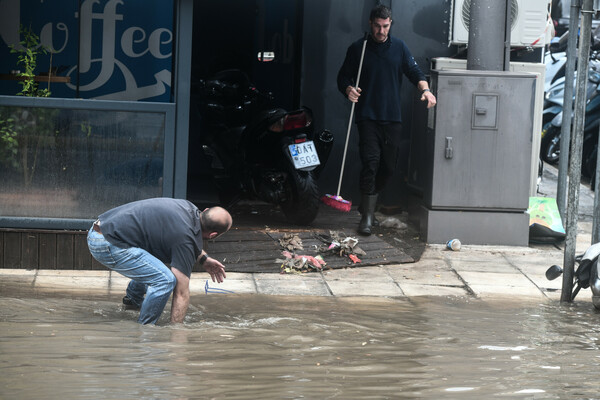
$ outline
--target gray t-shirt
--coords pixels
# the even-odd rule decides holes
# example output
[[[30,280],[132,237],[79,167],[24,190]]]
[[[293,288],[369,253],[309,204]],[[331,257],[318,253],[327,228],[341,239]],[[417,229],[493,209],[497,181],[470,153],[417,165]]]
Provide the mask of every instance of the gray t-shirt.
[[[124,248],[135,247],[142,248],[163,262],[177,269],[189,277],[195,262],[202,249],[202,235],[200,221],[200,210],[188,200],[167,198],[153,198],[125,204],[105,212],[99,216],[101,231],[107,241],[116,246]]]

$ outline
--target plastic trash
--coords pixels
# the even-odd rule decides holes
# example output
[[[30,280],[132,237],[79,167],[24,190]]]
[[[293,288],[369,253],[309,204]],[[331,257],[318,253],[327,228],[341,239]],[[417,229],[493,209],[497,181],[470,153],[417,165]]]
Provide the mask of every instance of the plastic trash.
[[[448,241],[446,245],[449,250],[456,251],[460,251],[461,247],[461,243],[459,239],[452,239]]]
[[[387,217],[387,218],[383,220],[380,224],[381,227],[399,229],[406,229],[407,225],[403,222],[396,218],[392,217]]]

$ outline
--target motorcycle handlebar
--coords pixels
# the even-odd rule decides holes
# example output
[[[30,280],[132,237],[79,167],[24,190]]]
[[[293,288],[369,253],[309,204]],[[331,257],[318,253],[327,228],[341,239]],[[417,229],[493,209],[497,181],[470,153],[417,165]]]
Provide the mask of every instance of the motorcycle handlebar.
[[[264,93],[260,91],[253,85],[241,86],[239,84],[227,82],[215,79],[209,80],[200,80],[196,86],[203,95],[210,96],[220,96],[233,98],[238,97],[242,98],[246,96],[255,97],[259,97],[270,101],[274,99],[272,92],[268,92]]]

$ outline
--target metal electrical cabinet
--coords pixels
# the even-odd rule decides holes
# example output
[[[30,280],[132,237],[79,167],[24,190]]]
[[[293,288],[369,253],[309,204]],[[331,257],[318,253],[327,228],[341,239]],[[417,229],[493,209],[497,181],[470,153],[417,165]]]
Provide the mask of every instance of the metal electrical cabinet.
[[[530,196],[537,196],[537,182],[539,163],[539,157],[541,137],[540,133],[542,130],[542,117],[544,105],[544,91],[545,71],[546,67],[544,63],[537,63],[512,61],[509,63],[510,71],[521,73],[531,73],[536,75],[536,87],[533,125],[532,158],[530,169]],[[432,58],[431,69],[440,70],[454,69],[467,70],[467,59],[458,59],[443,57]]]
[[[458,238],[466,244],[527,245],[529,218],[526,212],[529,200],[529,172],[531,161],[532,137],[536,77],[532,74],[508,72],[461,70],[433,70],[431,86],[438,100],[437,106],[428,111],[426,137],[421,142],[424,147],[420,152],[419,173],[422,179],[423,199],[421,229],[428,243],[443,243],[452,238]]]

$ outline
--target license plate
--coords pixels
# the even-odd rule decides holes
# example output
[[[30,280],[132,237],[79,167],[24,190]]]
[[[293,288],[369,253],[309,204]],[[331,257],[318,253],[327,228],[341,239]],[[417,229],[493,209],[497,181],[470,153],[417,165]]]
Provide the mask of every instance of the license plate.
[[[296,169],[300,169],[319,165],[320,161],[313,141],[307,141],[302,143],[294,144],[289,145],[289,150]]]

